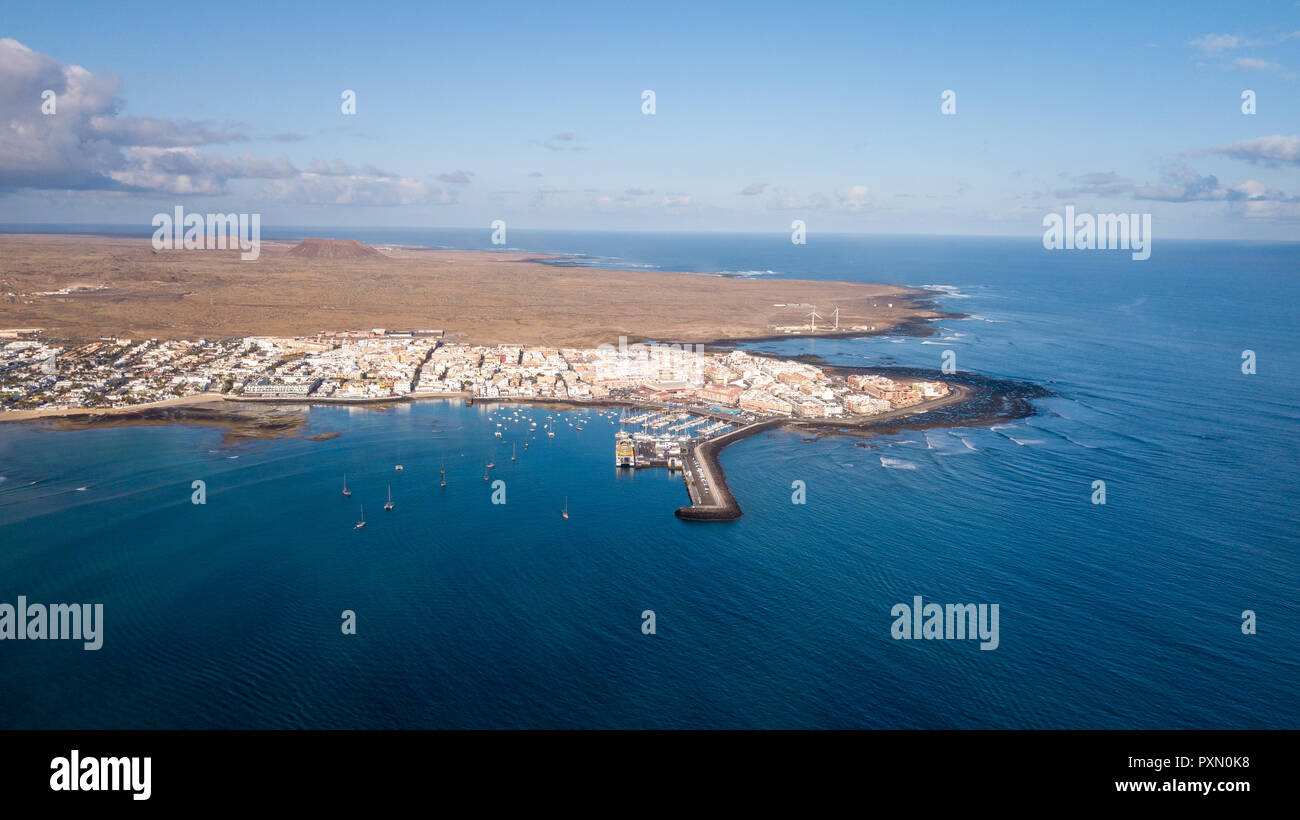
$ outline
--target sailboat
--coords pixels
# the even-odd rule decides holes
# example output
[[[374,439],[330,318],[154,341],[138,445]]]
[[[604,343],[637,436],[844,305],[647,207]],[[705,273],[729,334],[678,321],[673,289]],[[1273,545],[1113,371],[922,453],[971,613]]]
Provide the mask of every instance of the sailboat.
[[[365,527],[366,523],[364,519],[364,505],[361,505],[361,517],[359,521],[355,524],[354,529],[358,530]]]
[[[351,497],[351,491],[347,488],[346,481],[346,475],[344,476],[342,493],[344,497]]]
[[[486,466],[485,468],[485,472],[483,478],[485,482],[489,481],[489,476]]]
[[[514,462],[516,461],[516,445],[512,443],[512,454],[511,461]]]
[[[394,508],[394,506],[391,495],[391,484],[388,487],[388,498],[386,503],[383,510],[390,511]]]
[[[562,515],[563,519],[567,520],[569,519],[569,515],[567,507],[567,496],[565,496],[565,501],[564,506],[562,510]]]

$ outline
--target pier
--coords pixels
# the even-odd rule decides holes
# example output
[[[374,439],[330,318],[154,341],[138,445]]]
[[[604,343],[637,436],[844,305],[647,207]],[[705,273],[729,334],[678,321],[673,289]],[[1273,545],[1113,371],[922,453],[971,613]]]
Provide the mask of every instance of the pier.
[[[742,515],[740,507],[727,485],[718,457],[721,450],[730,444],[766,430],[777,427],[786,422],[782,417],[760,421],[741,427],[714,438],[701,441],[692,446],[683,460],[683,474],[691,504],[677,509],[674,514],[680,519],[692,521],[724,521],[738,519]]]
[[[619,468],[665,467],[682,470],[690,504],[676,509],[675,516],[686,521],[730,521],[742,516],[741,508],[729,488],[719,460],[720,453],[726,446],[761,432],[781,427],[797,430],[819,431],[820,435],[859,435],[901,424],[949,405],[961,404],[971,397],[972,387],[954,383],[949,394],[914,405],[856,419],[821,419],[774,416],[759,418],[745,414],[732,415],[713,408],[696,407],[647,410],[639,415],[623,419],[623,423],[644,425],[643,430],[653,428],[657,432],[617,433],[614,461]],[[665,419],[674,422],[664,432]]]
[[[691,504],[677,509],[675,513],[682,520],[705,521],[733,520],[741,516],[740,507],[727,486],[718,458],[719,452],[728,445],[759,432],[779,426],[790,421],[785,418],[767,418],[745,424],[743,419],[719,420],[714,413],[648,412],[623,421],[647,426],[658,431],[675,421],[667,432],[618,432],[615,442],[615,465],[620,468],[664,467],[681,470]],[[706,425],[697,431],[689,429]],[[738,421],[744,426],[734,427]]]

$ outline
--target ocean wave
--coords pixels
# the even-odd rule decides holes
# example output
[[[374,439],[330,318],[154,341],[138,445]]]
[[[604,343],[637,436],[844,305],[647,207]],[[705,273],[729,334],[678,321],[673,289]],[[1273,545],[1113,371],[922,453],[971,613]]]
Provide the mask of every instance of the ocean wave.
[[[959,440],[968,450],[975,452],[979,452],[978,448],[974,447],[970,442],[968,436],[960,434],[952,430],[947,430],[948,435]]]
[[[1058,434],[1067,441],[1078,446],[1088,449],[1098,449],[1098,445],[1091,445],[1078,441],[1063,433]]]
[[[1021,446],[1037,445],[1045,443],[1045,440],[1039,439],[1019,439],[1013,436],[1007,435],[1008,439]]]
[[[951,298],[971,298],[969,294],[965,294],[959,291],[958,287],[951,285],[928,284],[919,286],[923,289],[934,291],[942,293]]]
[[[777,272],[770,270],[727,270],[723,271],[719,271],[718,275],[723,276],[741,278],[750,278],[764,276],[776,276]]]
[[[989,323],[1004,323],[1005,320],[990,319],[980,315],[971,314],[966,316],[966,320],[977,320]]]
[[[1031,425],[1023,424],[1005,425],[993,425],[989,429],[1021,446],[1025,446],[1045,444],[1047,440],[1041,439],[1022,439],[1002,431],[1008,429],[1013,429],[1019,431],[1034,429]],[[1048,430],[1043,432],[1053,433],[1053,431]]]
[[[889,458],[882,456],[880,458],[882,468],[895,469],[916,470],[916,464],[899,459]]]

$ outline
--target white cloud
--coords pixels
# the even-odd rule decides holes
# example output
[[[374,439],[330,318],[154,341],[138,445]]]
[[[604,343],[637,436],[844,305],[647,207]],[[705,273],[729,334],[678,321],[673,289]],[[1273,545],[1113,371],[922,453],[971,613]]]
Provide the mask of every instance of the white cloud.
[[[773,188],[772,196],[768,199],[766,207],[770,210],[793,210],[805,207],[803,202],[796,192],[790,190],[782,187]]]
[[[1244,201],[1235,203],[1230,206],[1233,213],[1248,220],[1275,222],[1280,221],[1300,221],[1300,202],[1292,201]]]
[[[425,183],[407,178],[388,178],[360,175],[345,176],[316,174],[308,172],[286,179],[268,182],[262,189],[262,198],[306,204],[388,206],[423,204],[454,204],[457,200],[447,188],[433,188]]]
[[[1224,51],[1239,47],[1243,44],[1242,38],[1236,35],[1218,34],[1207,34],[1189,41],[1189,45],[1199,49],[1209,56],[1215,56]]]
[[[213,128],[203,123],[121,115],[120,80],[98,76],[77,65],[59,62],[12,39],[0,39],[0,192],[21,189],[95,190],[186,195],[217,195],[226,193],[231,180],[266,180],[261,196],[312,203],[389,205],[455,201],[447,191],[367,165],[357,169],[340,161],[311,163],[311,172],[301,172],[286,158],[271,160],[253,155],[231,156],[200,151],[202,147],[244,141],[249,137],[231,128]],[[47,89],[55,93],[55,113],[42,114],[42,93]],[[296,135],[276,135],[278,141],[297,139]]]
[[[870,207],[869,187],[865,185],[854,185],[840,191],[836,191],[835,195],[839,205],[842,209],[853,212],[863,211]]]
[[[1273,135],[1244,140],[1216,149],[1212,149],[1213,153],[1217,153],[1228,157],[1265,165],[1275,166],[1283,163],[1300,164],[1300,136],[1291,136]]]
[[[1243,70],[1259,71],[1280,70],[1281,66],[1276,63],[1261,59],[1244,57],[1234,59],[1233,63],[1236,68]]]

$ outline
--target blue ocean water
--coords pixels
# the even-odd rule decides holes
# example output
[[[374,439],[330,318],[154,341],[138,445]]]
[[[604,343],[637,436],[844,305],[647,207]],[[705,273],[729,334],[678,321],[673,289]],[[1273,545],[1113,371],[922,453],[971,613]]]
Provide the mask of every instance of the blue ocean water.
[[[737,443],[721,459],[745,517],[728,524],[685,524],[671,514],[687,498],[680,480],[652,470],[621,476],[612,468],[612,422],[596,412],[431,401],[380,410],[311,407],[306,433],[339,432],[332,440],[289,438],[224,445],[220,429],[184,425],[57,431],[34,425],[0,424],[0,601],[104,602],[104,649],[86,653],[74,642],[0,642],[0,727],[491,727],[1300,728],[1300,540],[1295,533],[1300,384],[1296,337],[1300,244],[1158,241],[1147,263],[1118,252],[1046,252],[1036,239],[819,237],[794,247],[786,236],[510,232],[510,246],[534,252],[586,254],[579,264],[935,286],[940,306],[970,318],[938,321],[934,336],[762,343],[754,348],[853,365],[888,364],[936,368],[948,349],[962,370],[1037,382],[1052,390],[1032,418],[990,426],[907,432],[862,442],[775,432]],[[989,652],[970,641],[893,641],[891,608],[918,595],[928,602],[1000,604],[1000,647]],[[488,247],[487,232],[340,231],[363,241]],[[510,441],[523,446],[514,414],[560,425],[509,462]],[[491,458],[508,503],[494,506],[482,473]],[[207,505],[190,504],[192,480],[207,481]],[[340,612],[356,611],[357,635],[341,634]],[[641,634],[641,612],[656,612],[657,635]],[[1256,612],[1258,634],[1242,634],[1242,611]],[[1091,504],[1095,479],[1107,482],[1107,504]],[[790,503],[794,480],[806,482],[807,504]],[[1241,373],[1245,349],[1256,352],[1258,373]],[[397,510],[381,510],[390,483]],[[368,527],[352,530],[363,503]],[[437,486],[444,457],[450,486]],[[338,492],[346,472],[352,499]]]

